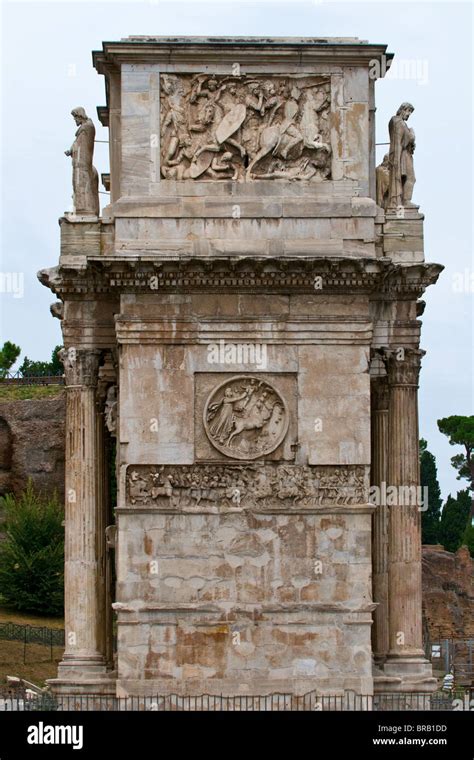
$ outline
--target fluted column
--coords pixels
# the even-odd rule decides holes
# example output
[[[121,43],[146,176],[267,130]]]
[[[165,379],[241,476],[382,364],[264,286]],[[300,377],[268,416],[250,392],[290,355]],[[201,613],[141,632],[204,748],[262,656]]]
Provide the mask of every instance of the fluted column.
[[[373,599],[377,606],[374,612],[374,620],[372,630],[372,645],[375,663],[379,665],[383,663],[389,650],[389,608],[388,585],[388,547],[389,535],[388,508],[385,500],[378,500],[373,517],[372,549],[373,565]],[[371,409],[371,485],[379,487],[380,494],[387,481],[388,427],[388,406],[389,400],[387,378],[383,376],[372,379],[371,386],[372,403]]]
[[[385,364],[387,372],[389,389],[387,485],[387,501],[389,505],[389,652],[384,668],[385,674],[401,676],[402,680],[417,681],[430,680],[432,666],[425,660],[422,642],[422,578],[421,555],[421,505],[418,492],[419,481],[419,443],[417,394],[420,365],[424,352],[413,348],[385,351]]]
[[[100,653],[104,656],[105,663],[107,661],[107,610],[106,587],[106,537],[105,532],[108,518],[107,509],[107,466],[105,449],[106,445],[106,434],[104,420],[104,401],[101,386],[96,394],[96,466],[97,488],[96,543],[97,579],[96,583],[97,603],[99,612],[98,617],[98,645]]]
[[[66,452],[65,469],[66,473],[65,564],[65,620],[66,646],[63,659],[59,666],[58,677],[75,680],[105,671],[104,608],[104,526],[101,477],[103,439],[96,402],[96,397],[100,352],[96,350],[70,348],[63,350],[62,358],[65,369],[66,389]]]

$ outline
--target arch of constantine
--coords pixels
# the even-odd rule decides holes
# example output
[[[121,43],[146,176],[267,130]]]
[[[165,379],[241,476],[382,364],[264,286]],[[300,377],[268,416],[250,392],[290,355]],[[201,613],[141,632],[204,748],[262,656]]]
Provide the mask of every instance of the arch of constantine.
[[[354,39],[134,37],[104,44],[92,59],[105,84],[106,104],[98,108],[99,121],[109,129],[110,173],[101,177],[111,199],[98,215],[98,176],[93,164],[95,125],[82,106],[72,110],[77,132],[67,154],[72,160],[74,208],[60,219],[61,247],[58,266],[38,274],[59,300],[52,312],[62,320],[66,385],[66,649],[52,688],[63,694],[156,695],[317,693],[431,692],[436,686],[422,644],[420,499],[408,498],[419,486],[417,392],[421,359],[420,336],[423,291],[436,281],[442,266],[424,262],[422,213],[413,201],[416,112],[410,104],[395,104],[386,136],[391,145],[380,167],[375,162],[375,69],[381,60],[392,60],[385,46]]]

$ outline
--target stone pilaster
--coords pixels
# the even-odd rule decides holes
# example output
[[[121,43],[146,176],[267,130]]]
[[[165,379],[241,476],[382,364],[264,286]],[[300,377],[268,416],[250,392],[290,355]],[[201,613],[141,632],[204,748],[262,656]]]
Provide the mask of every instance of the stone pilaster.
[[[106,672],[104,627],[105,599],[104,557],[105,551],[105,529],[103,511],[103,486],[100,474],[103,466],[103,433],[96,402],[100,350],[70,348],[63,350],[62,358],[65,369],[66,389],[66,469],[65,570],[65,615],[66,649],[58,670],[58,680],[76,681]],[[104,541],[98,540],[102,534]]]
[[[372,551],[373,561],[373,599],[377,606],[374,612],[374,619],[372,631],[372,644],[375,663],[380,666],[385,660],[389,649],[388,594],[388,553],[389,531],[388,508],[385,500],[378,500],[373,517]],[[371,380],[372,409],[371,414],[371,485],[376,486],[380,489],[380,493],[387,481],[388,423],[388,409],[389,399],[387,378],[383,376]]]
[[[106,433],[104,421],[104,398],[100,381],[96,395],[96,462],[97,496],[96,536],[97,548],[97,603],[99,612],[98,619],[98,638],[99,650],[107,662],[107,606],[111,603],[107,598],[106,575],[106,564],[107,556],[105,531],[108,523],[108,486],[106,448]]]
[[[419,494],[419,443],[417,394],[420,365],[424,352],[413,348],[400,348],[384,352],[389,388],[387,484],[387,501],[389,505],[389,553],[388,574],[389,596],[389,652],[384,667],[384,674],[400,679],[401,688],[411,689],[432,689],[436,683],[432,676],[430,663],[425,660],[422,641],[421,528],[421,502]]]

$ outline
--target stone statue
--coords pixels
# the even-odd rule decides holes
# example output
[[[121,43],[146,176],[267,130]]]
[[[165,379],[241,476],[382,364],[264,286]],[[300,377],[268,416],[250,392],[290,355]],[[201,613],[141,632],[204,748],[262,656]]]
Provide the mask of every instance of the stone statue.
[[[73,108],[71,113],[78,128],[75,134],[75,140],[70,149],[65,151],[65,156],[72,156],[74,213],[78,215],[93,216],[99,216],[98,172],[93,165],[93,158],[95,134],[95,126],[82,107]]]
[[[161,176],[167,179],[219,180],[250,181],[260,179],[283,179],[317,181],[331,179],[331,157],[329,113],[330,99],[330,78],[322,76],[213,75],[202,73],[194,75],[187,74],[161,75],[160,115],[161,123]]]
[[[376,204],[385,210],[388,204],[388,200],[390,183],[390,169],[389,154],[385,154],[382,163],[376,167]]]
[[[111,550],[116,548],[117,538],[117,525],[110,525],[106,527],[105,531],[106,543],[107,549]]]
[[[114,436],[116,435],[117,423],[117,387],[113,385],[108,388],[106,398],[104,415],[106,427],[110,433]]]
[[[390,120],[389,125],[390,147],[389,155],[390,171],[388,207],[392,208],[403,207],[412,207],[416,205],[411,202],[415,179],[413,160],[413,155],[415,148],[415,133],[406,123],[414,108],[410,103],[402,103],[397,112]]]

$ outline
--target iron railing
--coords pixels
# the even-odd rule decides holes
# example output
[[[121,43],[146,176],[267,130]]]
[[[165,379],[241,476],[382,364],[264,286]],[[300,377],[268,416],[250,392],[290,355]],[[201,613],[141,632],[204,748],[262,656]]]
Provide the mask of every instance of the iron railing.
[[[300,696],[291,694],[277,693],[265,695],[237,695],[229,696],[205,694],[197,696],[186,696],[175,694],[141,697],[121,697],[98,695],[54,695],[48,692],[27,699],[13,696],[0,699],[0,711],[123,711],[190,712],[197,711],[210,712],[324,711],[449,711],[469,708],[469,693],[457,699],[452,695],[445,694],[401,693],[362,695],[351,692],[335,695],[320,695],[313,691]]]
[[[36,372],[27,372],[24,374],[18,371],[13,373],[6,371],[0,377],[0,383],[10,385],[49,385],[53,384],[64,385],[64,374],[61,372],[55,374]]]
[[[10,622],[0,623],[0,639],[30,643],[35,643],[50,646],[65,646],[65,633],[63,628],[52,628],[44,626],[32,626],[28,624],[18,624]]]
[[[0,623],[0,639],[19,642],[23,643],[23,660],[26,664],[27,656],[27,646],[31,644],[37,644],[49,647],[50,651],[49,658],[53,662],[53,647],[65,647],[65,631],[61,628],[52,628],[44,626],[33,626],[26,624],[18,624],[10,622]]]
[[[474,683],[474,638],[468,638],[460,636],[452,636],[435,639],[430,642],[430,648],[429,657],[434,667],[437,667],[447,673],[451,672],[454,676],[456,684],[464,684],[468,686]]]

